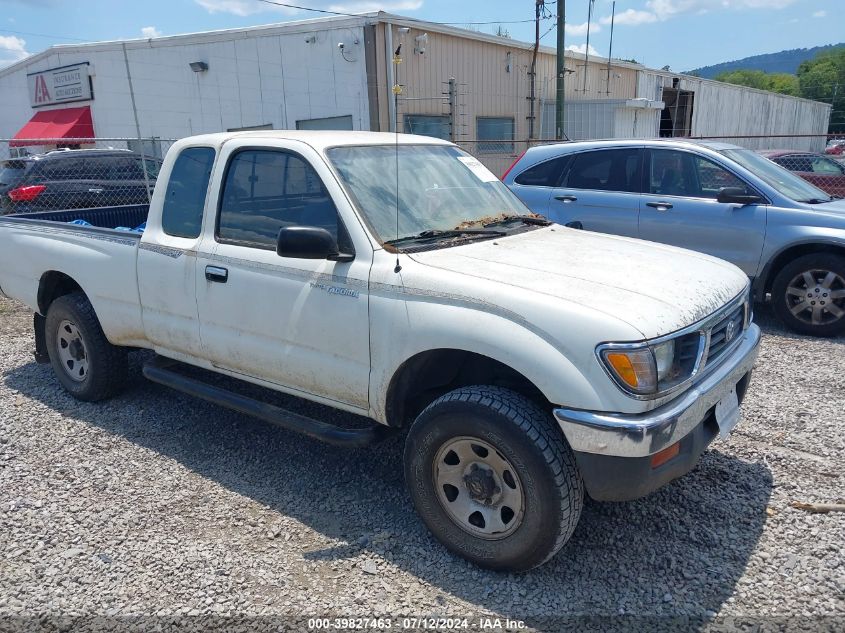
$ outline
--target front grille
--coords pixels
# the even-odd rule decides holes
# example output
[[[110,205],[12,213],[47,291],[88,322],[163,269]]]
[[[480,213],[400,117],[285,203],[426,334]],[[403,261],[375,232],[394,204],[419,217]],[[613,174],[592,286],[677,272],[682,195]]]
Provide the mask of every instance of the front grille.
[[[731,345],[742,334],[745,317],[744,305],[737,308],[713,327],[711,331],[710,339],[707,358],[707,363],[709,364],[717,360]]]

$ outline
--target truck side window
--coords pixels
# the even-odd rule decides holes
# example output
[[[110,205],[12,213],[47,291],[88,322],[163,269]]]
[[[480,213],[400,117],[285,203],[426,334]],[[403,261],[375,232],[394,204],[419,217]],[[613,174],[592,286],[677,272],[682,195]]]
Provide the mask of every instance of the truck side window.
[[[261,248],[275,249],[279,230],[288,226],[314,226],[326,229],[343,245],[345,235],[332,200],[318,174],[306,160],[293,153],[270,150],[245,150],[236,154],[229,163],[222,192],[217,232],[220,241],[234,242]]]
[[[207,147],[191,147],[183,150],[176,159],[167,186],[162,213],[162,229],[168,235],[187,238],[196,238],[200,235],[205,200],[215,155],[215,150]]]

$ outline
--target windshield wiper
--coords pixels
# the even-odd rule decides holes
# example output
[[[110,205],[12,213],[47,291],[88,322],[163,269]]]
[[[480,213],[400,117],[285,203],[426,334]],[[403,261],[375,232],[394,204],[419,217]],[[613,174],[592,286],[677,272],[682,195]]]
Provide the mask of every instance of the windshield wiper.
[[[462,237],[466,238],[485,237],[498,237],[506,235],[505,232],[497,230],[479,229],[445,230],[432,229],[423,231],[417,234],[386,241],[385,244],[395,245],[399,243],[426,240],[437,240],[443,238]]]
[[[499,220],[487,223],[482,226],[486,227],[497,226],[503,224],[519,221],[527,225],[546,226],[553,224],[553,222],[542,216],[528,215],[507,215]]]
[[[813,198],[804,200],[799,200],[799,202],[804,203],[816,205],[817,204],[821,204],[833,201],[833,197],[826,199]]]

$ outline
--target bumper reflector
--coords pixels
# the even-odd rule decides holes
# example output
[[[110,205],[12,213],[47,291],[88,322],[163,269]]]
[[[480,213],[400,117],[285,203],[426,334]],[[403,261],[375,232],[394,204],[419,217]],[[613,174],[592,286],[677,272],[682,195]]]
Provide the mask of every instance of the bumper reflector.
[[[654,469],[659,467],[666,463],[678,455],[680,450],[680,442],[676,442],[676,443],[651,456],[651,468]]]

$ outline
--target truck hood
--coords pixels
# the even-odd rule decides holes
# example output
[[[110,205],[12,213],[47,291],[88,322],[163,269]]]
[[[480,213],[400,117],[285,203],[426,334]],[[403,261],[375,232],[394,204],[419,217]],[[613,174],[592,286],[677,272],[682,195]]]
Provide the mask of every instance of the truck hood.
[[[692,324],[713,313],[745,290],[750,282],[742,271],[725,261],[692,251],[629,238],[594,233],[554,226],[502,238],[412,254],[413,259],[423,264],[501,285],[502,301],[519,308],[518,292],[527,291],[547,296],[549,300],[569,302],[607,314],[629,324],[647,338],[662,336]]]

